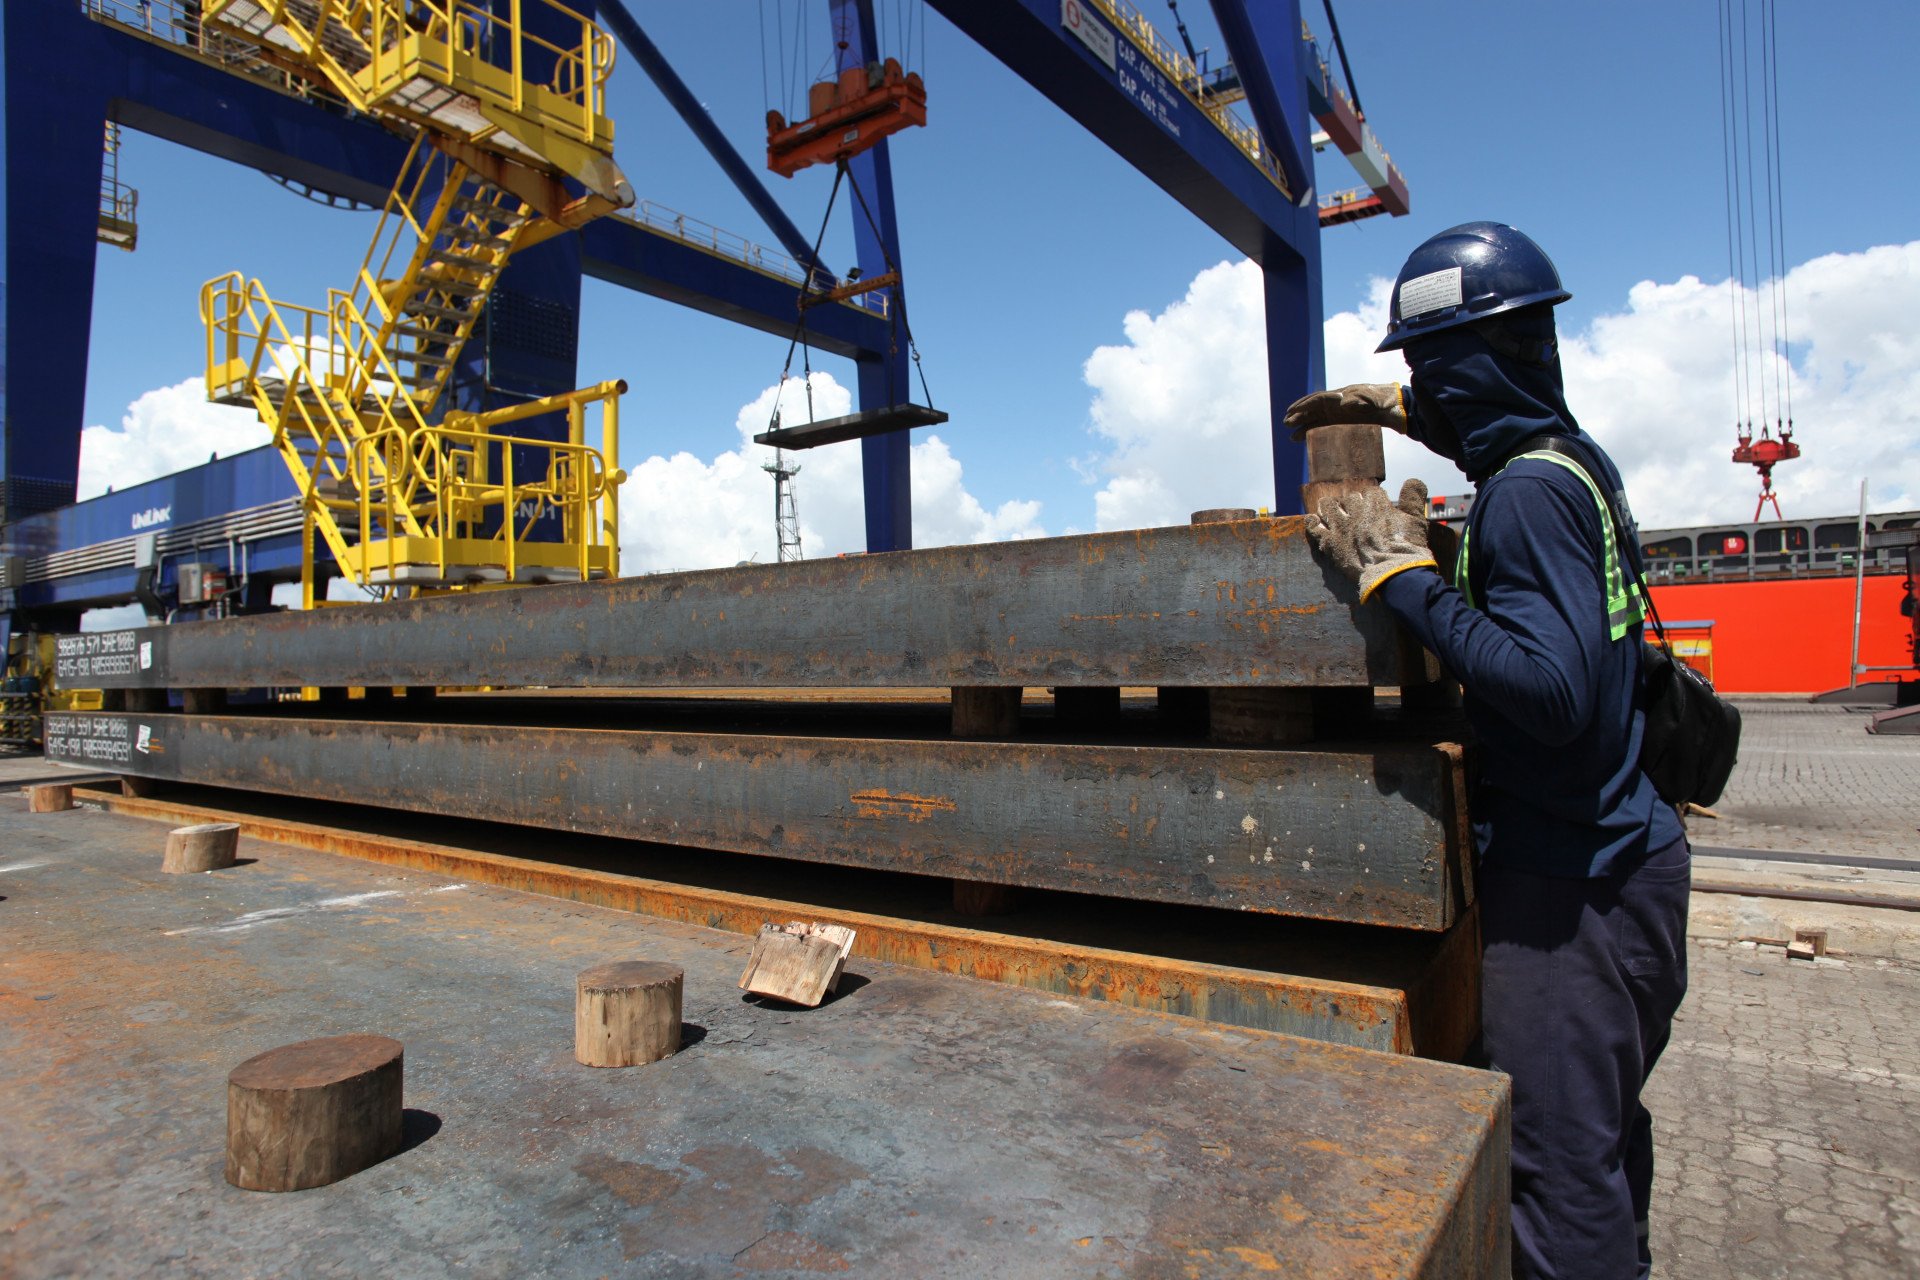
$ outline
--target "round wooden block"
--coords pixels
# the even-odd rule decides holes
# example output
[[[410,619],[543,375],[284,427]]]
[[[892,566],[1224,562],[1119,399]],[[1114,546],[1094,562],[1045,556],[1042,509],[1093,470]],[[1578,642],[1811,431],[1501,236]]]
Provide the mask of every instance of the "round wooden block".
[[[44,784],[28,787],[29,813],[48,813],[65,811],[73,807],[73,784]]]
[[[387,1036],[357,1034],[310,1040],[269,1050],[240,1064],[228,1076],[228,1121],[225,1177],[231,1184],[248,1190],[291,1191],[331,1184],[397,1154],[402,1142],[403,1045]]]
[[[1216,508],[1191,512],[1190,523],[1197,525],[1202,524],[1249,520],[1257,517],[1257,511],[1250,508]]]
[[[1342,496],[1378,486],[1383,482],[1385,474],[1382,428],[1371,424],[1332,424],[1309,431],[1306,437],[1308,483],[1301,485],[1303,511],[1314,514],[1325,496]]]
[[[611,962],[584,970],[578,975],[576,991],[576,1059],[585,1066],[604,1067],[643,1065],[666,1058],[678,1050],[681,1041],[683,970],[670,964],[640,961]]]
[[[1307,471],[1309,479],[1316,482],[1363,480],[1376,485],[1384,482],[1385,470],[1382,428],[1372,424],[1329,424],[1306,433]]]
[[[191,873],[231,867],[235,864],[239,826],[235,823],[207,823],[174,829],[169,833],[166,844],[162,870],[167,873]]]

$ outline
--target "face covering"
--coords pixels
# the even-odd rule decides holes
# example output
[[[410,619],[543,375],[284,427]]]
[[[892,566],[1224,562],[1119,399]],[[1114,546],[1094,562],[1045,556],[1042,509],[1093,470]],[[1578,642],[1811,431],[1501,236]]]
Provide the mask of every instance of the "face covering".
[[[1494,471],[1527,439],[1539,434],[1572,435],[1578,428],[1565,403],[1550,309],[1537,313],[1517,312],[1483,324],[1499,326],[1490,336],[1476,324],[1442,331],[1410,343],[1405,349],[1416,412],[1429,447],[1456,462],[1476,484]]]

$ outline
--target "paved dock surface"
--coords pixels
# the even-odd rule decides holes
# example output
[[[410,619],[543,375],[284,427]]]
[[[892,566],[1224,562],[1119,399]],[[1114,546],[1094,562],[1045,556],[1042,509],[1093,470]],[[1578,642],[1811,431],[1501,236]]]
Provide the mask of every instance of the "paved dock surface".
[[[1920,1275],[1920,967],[1873,959],[1789,961],[1779,949],[1695,941],[1689,946],[1690,990],[1644,1099],[1655,1120],[1657,1163],[1652,1228],[1658,1275],[1666,1280],[1909,1280]]]
[[[159,873],[164,826],[86,810],[32,816],[17,793],[0,797],[0,1117],[0,1275],[806,1276],[1417,1275],[1416,1260],[1503,1238],[1504,1082],[1489,1073],[1152,1015],[862,961],[839,997],[814,1012],[756,1003],[734,987],[749,943],[736,936],[245,840],[235,869],[187,877]],[[279,1043],[360,1030],[405,1042],[410,1149],[334,1187],[286,1195],[239,1192],[222,1181],[225,1073],[245,1058]],[[687,1048],[650,1068],[595,1071],[572,1062],[572,976],[587,965],[620,957],[662,959],[686,968]],[[1459,1202],[1464,1236],[1441,1240],[1435,1210]]]
[[[1876,736],[1865,733],[1870,712],[1793,700],[1748,698],[1734,700],[1744,716],[1740,757],[1723,798],[1713,806],[1720,820],[1695,820],[1690,833],[1695,844],[1772,850],[1851,854],[1920,861],[1920,736]]]

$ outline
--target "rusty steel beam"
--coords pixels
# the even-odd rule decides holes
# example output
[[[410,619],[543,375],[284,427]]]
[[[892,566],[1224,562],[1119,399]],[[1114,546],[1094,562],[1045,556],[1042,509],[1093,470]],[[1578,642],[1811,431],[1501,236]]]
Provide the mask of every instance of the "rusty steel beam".
[[[57,714],[46,717],[47,758],[147,777],[809,861],[1129,898],[1429,930],[1450,926],[1469,902],[1460,750],[1453,746],[1392,744],[1310,751],[1019,743],[334,720],[285,716]]]
[[[399,836],[363,825],[305,822],[272,811],[273,800],[198,791],[185,798],[125,796],[116,785],[77,790],[81,803],[174,825],[233,821],[247,837],[750,936],[766,923],[801,918],[856,930],[854,955],[1159,1013],[1387,1052],[1456,1061],[1465,1053],[1478,1028],[1478,954],[1471,917],[1441,936],[1379,941],[1360,955],[1325,946],[1276,951],[1268,964],[1306,959],[1301,971],[1253,968],[1060,940],[1041,934],[1020,935],[837,905],[816,893],[804,901],[688,884]]]
[[[1298,517],[1219,523],[659,575],[68,636],[60,638],[57,677],[64,687],[118,689],[384,685],[413,686],[687,687],[1224,686],[1357,687],[1417,681],[1420,651],[1403,652],[1397,627],[1383,605],[1360,606],[1351,582],[1315,561]]]

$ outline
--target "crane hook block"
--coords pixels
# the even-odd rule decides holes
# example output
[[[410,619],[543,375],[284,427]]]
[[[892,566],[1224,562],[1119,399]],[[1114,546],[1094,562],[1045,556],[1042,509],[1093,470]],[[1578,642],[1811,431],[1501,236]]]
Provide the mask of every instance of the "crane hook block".
[[[918,73],[904,73],[898,61],[890,57],[883,62],[849,68],[836,79],[813,84],[809,94],[809,118],[789,124],[777,110],[768,112],[768,168],[786,178],[813,164],[836,163],[863,152],[881,140],[908,127],[926,124],[926,91]]]

